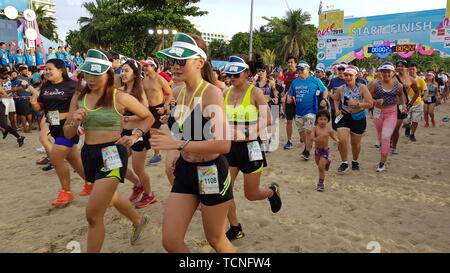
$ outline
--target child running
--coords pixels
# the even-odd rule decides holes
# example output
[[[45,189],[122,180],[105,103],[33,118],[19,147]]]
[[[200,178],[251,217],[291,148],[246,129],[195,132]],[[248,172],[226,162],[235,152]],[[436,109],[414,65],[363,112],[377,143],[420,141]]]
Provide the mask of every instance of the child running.
[[[328,143],[330,137],[338,143],[339,143],[339,140],[332,129],[327,126],[331,118],[330,113],[326,110],[320,110],[317,114],[317,126],[313,129],[312,134],[312,139],[315,144],[315,160],[318,167],[319,173],[319,182],[317,186],[317,191],[323,192],[325,188],[324,186],[325,178],[325,172],[328,171],[331,163],[330,155],[330,151]]]

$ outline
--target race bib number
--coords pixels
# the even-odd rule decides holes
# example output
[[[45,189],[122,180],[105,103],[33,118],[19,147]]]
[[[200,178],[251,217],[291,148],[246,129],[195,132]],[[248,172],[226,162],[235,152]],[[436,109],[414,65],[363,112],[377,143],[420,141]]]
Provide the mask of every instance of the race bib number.
[[[261,148],[258,141],[255,141],[247,143],[248,152],[249,160],[252,161],[250,162],[263,160],[263,156],[262,153]]]
[[[123,165],[118,152],[117,146],[114,145],[112,146],[102,148],[102,155],[104,166],[104,168],[108,171],[109,171],[123,167]]]
[[[51,126],[52,125],[60,125],[59,111],[49,111],[49,117]]]
[[[219,182],[217,166],[215,165],[211,165],[213,166],[198,166],[197,168],[199,184],[199,194],[202,195],[220,194]]]
[[[382,114],[382,110],[378,108],[374,108],[373,115],[373,117],[377,119],[381,118]]]

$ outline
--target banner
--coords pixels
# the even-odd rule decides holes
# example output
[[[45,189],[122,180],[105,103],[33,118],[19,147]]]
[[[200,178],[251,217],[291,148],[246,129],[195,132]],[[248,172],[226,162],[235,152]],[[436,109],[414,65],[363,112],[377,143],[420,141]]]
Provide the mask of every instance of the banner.
[[[321,37],[329,33],[333,33],[334,35],[341,34],[343,33],[344,23],[344,11],[340,10],[334,10],[330,11],[327,11],[320,14],[319,21],[318,36]]]
[[[28,0],[0,0],[0,8],[3,9],[8,6],[12,6],[16,8],[19,12],[23,12],[24,10],[28,8]]]
[[[447,0],[447,5],[446,14],[446,18],[450,19],[450,0]]]
[[[446,14],[446,9],[424,11],[357,18],[345,19],[342,34],[339,30],[339,25],[335,22],[329,21],[338,18],[336,14],[328,18],[328,23],[321,25],[318,35],[318,67],[325,68],[330,66],[334,63],[343,62],[349,62],[355,59],[362,59],[367,58],[374,54],[380,58],[385,58],[392,54],[398,54],[401,56],[410,56],[416,51],[424,55],[431,54],[435,49],[445,53],[450,54],[450,28],[446,28],[450,24],[450,20],[445,18]],[[394,53],[395,51],[385,49],[388,47],[392,48],[398,45],[410,45],[402,49],[414,49],[415,51],[411,51]],[[334,28],[326,30],[327,27],[333,26],[334,22]],[[385,47],[378,49],[374,49],[374,47]]]

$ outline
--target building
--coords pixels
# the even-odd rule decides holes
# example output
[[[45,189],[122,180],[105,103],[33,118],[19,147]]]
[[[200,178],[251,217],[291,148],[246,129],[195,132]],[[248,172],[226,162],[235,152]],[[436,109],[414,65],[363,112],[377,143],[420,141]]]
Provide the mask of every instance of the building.
[[[56,5],[55,0],[30,0],[37,6],[44,6],[44,10],[48,11],[47,12],[46,16],[52,17],[56,19]]]
[[[201,30],[201,37],[207,44],[208,46],[212,41],[217,40],[227,42],[229,41],[227,35],[222,33],[214,32],[209,32]]]

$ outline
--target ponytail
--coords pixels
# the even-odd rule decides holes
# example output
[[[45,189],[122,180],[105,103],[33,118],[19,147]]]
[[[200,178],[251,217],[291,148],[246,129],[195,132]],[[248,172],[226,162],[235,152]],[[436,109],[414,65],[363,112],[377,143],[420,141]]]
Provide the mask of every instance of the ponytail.
[[[212,66],[210,62],[209,61],[205,61],[205,63],[201,70],[202,78],[208,82],[212,84],[216,84],[217,80],[217,77],[212,68]]]

